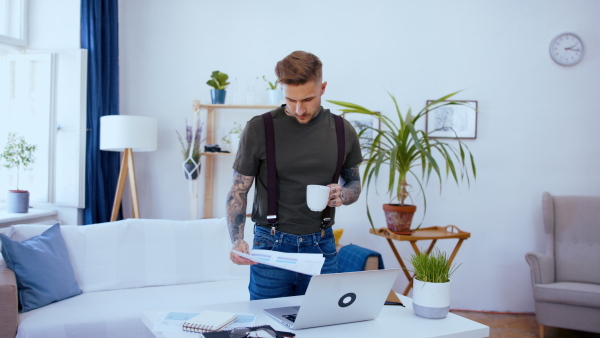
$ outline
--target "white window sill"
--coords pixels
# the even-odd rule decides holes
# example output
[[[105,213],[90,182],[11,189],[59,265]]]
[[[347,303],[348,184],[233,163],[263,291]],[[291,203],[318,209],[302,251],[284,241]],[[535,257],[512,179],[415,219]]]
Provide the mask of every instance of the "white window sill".
[[[30,223],[26,221],[37,219],[54,216],[58,214],[58,211],[54,209],[48,209],[30,208],[28,213],[9,213],[4,209],[0,209],[0,228],[9,226],[12,224],[21,223],[19,222]]]

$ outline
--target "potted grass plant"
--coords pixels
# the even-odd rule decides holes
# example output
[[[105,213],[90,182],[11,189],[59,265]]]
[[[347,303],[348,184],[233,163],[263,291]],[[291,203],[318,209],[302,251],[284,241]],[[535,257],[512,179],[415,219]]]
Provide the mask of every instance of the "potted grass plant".
[[[211,78],[205,83],[215,89],[211,89],[211,100],[213,104],[224,104],[226,96],[226,88],[230,83],[226,81],[228,80],[229,76],[226,74],[217,70],[212,72]]]
[[[27,213],[29,208],[29,191],[20,189],[19,186],[20,173],[21,169],[27,171],[32,169],[30,166],[34,164],[35,160],[34,154],[37,148],[37,145],[28,144],[23,137],[14,133],[9,133],[7,142],[2,153],[0,155],[0,160],[4,161],[3,166],[9,169],[16,168],[16,189],[8,191],[7,200],[7,212],[12,213]]]
[[[412,269],[408,269],[413,275],[413,311],[419,316],[426,318],[438,319],[447,317],[450,307],[450,298],[451,276],[459,266],[450,263],[446,253],[437,248],[431,253],[413,253],[409,260],[412,265]]]
[[[201,137],[203,129],[203,124],[198,118],[194,129],[186,122],[186,126],[185,137],[182,137],[180,133],[176,131],[181,147],[181,151],[184,158],[184,163],[183,163],[185,178],[194,180],[197,179],[201,169],[201,165],[200,160],[201,156],[200,145],[202,141]]]
[[[417,122],[429,112],[450,105],[467,105],[463,102],[449,101],[458,91],[430,102],[416,114],[409,107],[405,113],[402,112],[395,97],[390,93],[396,112],[395,116],[387,116],[352,103],[337,101],[327,101],[342,107],[341,111],[345,113],[356,113],[368,115],[379,119],[382,128],[367,127],[359,132],[359,137],[364,141],[363,134],[370,130],[373,136],[366,144],[366,166],[363,172],[363,184],[366,188],[367,201],[370,185],[378,180],[384,166],[390,167],[387,177],[387,190],[391,201],[383,206],[387,225],[390,231],[400,234],[409,233],[416,207],[412,201],[410,189],[413,185],[409,184],[409,179],[414,180],[422,197],[424,208],[423,219],[427,210],[426,196],[424,188],[432,176],[437,177],[441,188],[444,178],[450,176],[458,184],[465,181],[470,185],[470,179],[476,177],[476,167],[473,155],[467,145],[457,137],[441,140],[430,136],[435,130],[428,132],[418,129]],[[367,216],[374,231],[375,230],[369,206],[367,202]]]

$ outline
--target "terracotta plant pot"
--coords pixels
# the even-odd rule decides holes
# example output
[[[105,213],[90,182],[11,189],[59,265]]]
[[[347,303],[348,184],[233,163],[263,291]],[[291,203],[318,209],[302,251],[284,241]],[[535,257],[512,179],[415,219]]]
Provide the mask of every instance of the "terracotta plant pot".
[[[384,204],[383,207],[384,212],[388,229],[393,232],[399,234],[408,234],[412,232],[410,229],[412,222],[413,217],[416,210],[416,206],[412,205]]]

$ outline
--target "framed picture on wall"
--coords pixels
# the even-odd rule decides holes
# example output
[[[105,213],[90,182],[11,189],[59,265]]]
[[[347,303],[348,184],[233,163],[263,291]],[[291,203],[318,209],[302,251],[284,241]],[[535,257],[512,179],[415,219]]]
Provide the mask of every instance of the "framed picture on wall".
[[[464,101],[456,100],[451,101],[441,101],[444,102],[457,102],[457,104],[448,104],[427,112],[426,115],[426,132],[433,138],[448,138],[475,139],[477,134],[477,101],[469,100]],[[430,104],[434,100],[428,100],[426,104]]]
[[[356,113],[343,113],[342,116],[344,118],[354,127],[359,137],[360,144],[363,157],[363,162],[367,160],[366,156],[370,147],[373,142],[375,134],[373,129],[380,130],[380,121],[377,117]],[[378,114],[380,112],[375,112]]]

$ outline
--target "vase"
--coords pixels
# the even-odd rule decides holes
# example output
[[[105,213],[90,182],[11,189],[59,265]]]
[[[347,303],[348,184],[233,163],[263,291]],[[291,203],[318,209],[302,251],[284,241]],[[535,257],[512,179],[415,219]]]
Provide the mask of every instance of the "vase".
[[[269,94],[269,98],[271,106],[272,105],[281,105],[283,100],[283,91],[278,89],[274,89],[276,90],[268,90]]]
[[[412,205],[384,204],[383,207],[384,212],[388,229],[394,233],[399,234],[409,234],[412,232],[410,229],[412,222],[413,217],[416,210],[416,206]]]
[[[7,198],[6,211],[9,213],[28,213],[29,205],[29,195],[30,195],[28,191],[20,190],[9,190],[8,193]]]
[[[216,89],[211,89],[211,100],[212,104],[224,104],[225,102],[226,94],[226,90]]]
[[[440,283],[423,282],[414,277],[413,282],[413,310],[415,314],[423,318],[436,319],[446,318],[449,311],[450,307],[450,290],[451,282]]]
[[[191,174],[191,179],[194,180],[198,178],[200,172],[201,166],[200,164],[196,165],[192,163],[186,163],[185,165],[184,163],[185,171],[184,169],[185,178],[189,180]]]
[[[237,152],[238,147],[240,142],[240,134],[236,134],[238,133],[234,134],[230,134],[229,136],[230,146],[230,151],[233,153]]]

